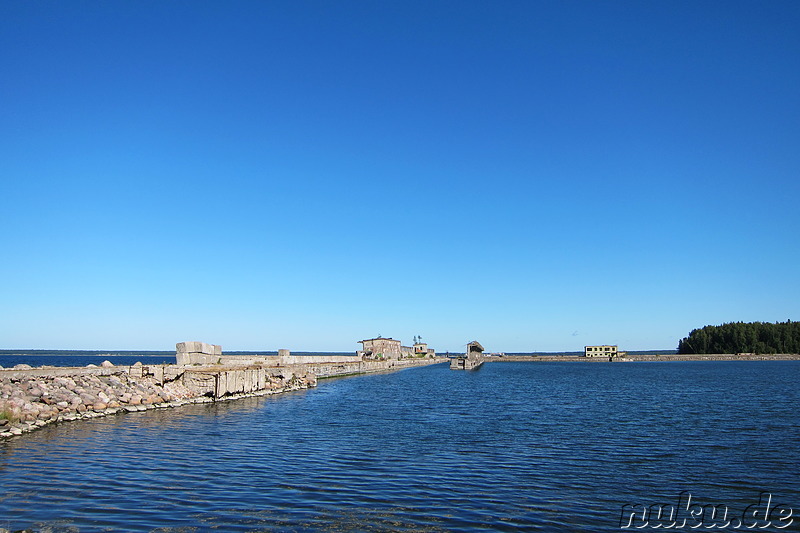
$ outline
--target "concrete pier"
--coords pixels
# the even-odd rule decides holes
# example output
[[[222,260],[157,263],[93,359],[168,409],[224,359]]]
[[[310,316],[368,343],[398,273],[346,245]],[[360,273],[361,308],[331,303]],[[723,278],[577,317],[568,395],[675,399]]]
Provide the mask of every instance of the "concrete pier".
[[[477,341],[473,341],[467,344],[464,356],[458,356],[452,359],[450,363],[450,369],[457,370],[471,370],[479,368],[485,362],[484,347]]]
[[[478,357],[458,356],[459,357],[452,358],[450,362],[450,369],[455,370],[473,370],[478,368],[484,363],[484,359],[482,357]]]

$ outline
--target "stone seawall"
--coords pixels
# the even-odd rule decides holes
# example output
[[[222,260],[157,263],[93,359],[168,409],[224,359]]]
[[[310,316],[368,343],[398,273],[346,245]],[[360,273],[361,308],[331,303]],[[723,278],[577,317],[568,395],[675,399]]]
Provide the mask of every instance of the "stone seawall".
[[[152,365],[114,366],[107,362],[103,366],[0,369],[0,438],[8,438],[54,423],[160,408],[171,408],[190,403],[201,403],[292,391],[316,386],[317,377],[329,377],[397,370],[442,362],[435,359],[422,359],[402,361],[354,361],[350,358],[329,360],[319,358],[311,362],[274,366],[238,364],[222,365]]]
[[[209,402],[255,395],[272,394],[316,386],[316,376],[304,373],[305,368],[213,368],[160,365],[148,366],[136,366],[80,368],[70,367],[21,370],[0,370],[0,439],[14,436],[54,423],[151,409],[177,407],[184,404]]]

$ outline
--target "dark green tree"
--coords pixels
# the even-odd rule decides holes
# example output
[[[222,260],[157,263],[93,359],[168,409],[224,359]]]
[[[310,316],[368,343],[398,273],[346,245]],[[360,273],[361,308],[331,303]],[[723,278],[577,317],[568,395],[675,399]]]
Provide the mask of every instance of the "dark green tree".
[[[739,353],[755,353],[764,354],[787,353],[800,353],[800,323],[787,320],[787,322],[768,323],[762,322],[742,323],[744,322],[728,323],[717,326],[708,326],[698,329],[692,330],[688,336],[680,340],[678,344],[678,354]]]

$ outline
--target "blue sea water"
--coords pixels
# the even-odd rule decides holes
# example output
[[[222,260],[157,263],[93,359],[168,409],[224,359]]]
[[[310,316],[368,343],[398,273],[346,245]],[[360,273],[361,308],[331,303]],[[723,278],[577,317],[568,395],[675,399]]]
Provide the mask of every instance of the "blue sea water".
[[[108,360],[117,366],[130,366],[137,362],[145,364],[172,364],[176,362],[175,352],[126,352],[104,353],[97,351],[55,351],[51,352],[43,351],[36,352],[4,350],[0,352],[0,366],[7,369],[19,364],[26,364],[33,367],[50,366],[85,366],[91,364],[100,365],[103,361]]]
[[[800,361],[759,361],[751,362],[583,363],[487,363],[474,372],[452,371],[441,364],[392,373],[324,380],[314,389],[275,396],[122,415],[58,425],[0,443],[0,527],[44,531],[226,531],[620,531],[621,508],[626,504],[677,503],[681,491],[689,491],[696,501],[743,510],[768,492],[800,514],[800,393],[797,386]]]
[[[145,364],[176,364],[176,355],[174,351],[124,351],[106,352],[95,350],[91,351],[63,350],[48,351],[44,350],[31,351],[17,350],[0,350],[0,366],[7,369],[19,364],[26,364],[34,367],[49,366],[85,366],[89,364],[100,365],[103,361],[108,360],[117,366],[130,366],[137,362]],[[225,355],[277,355],[277,352],[263,351],[258,352],[244,351],[226,351]],[[353,355],[349,353],[293,352],[293,355]]]

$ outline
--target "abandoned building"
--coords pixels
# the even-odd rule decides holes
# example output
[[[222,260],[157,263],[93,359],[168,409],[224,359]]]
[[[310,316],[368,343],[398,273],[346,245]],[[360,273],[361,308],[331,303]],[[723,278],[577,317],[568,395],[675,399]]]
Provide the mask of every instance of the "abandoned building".
[[[435,350],[429,349],[427,344],[421,343],[416,343],[413,347],[403,346],[400,340],[389,338],[380,337],[358,341],[362,344],[363,348],[355,353],[366,358],[375,359],[397,359],[426,356],[435,357]]]
[[[584,355],[587,357],[617,357],[619,354],[617,345],[599,345],[595,346],[585,346],[585,350]]]

